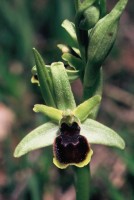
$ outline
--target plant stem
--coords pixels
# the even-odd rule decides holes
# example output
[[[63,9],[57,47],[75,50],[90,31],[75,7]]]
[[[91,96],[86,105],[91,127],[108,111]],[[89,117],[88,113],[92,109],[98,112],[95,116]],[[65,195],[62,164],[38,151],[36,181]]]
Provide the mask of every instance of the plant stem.
[[[91,186],[90,181],[90,169],[88,164],[87,166],[86,166],[82,168],[77,168],[75,169],[76,177],[76,199],[79,200],[89,200],[90,194],[90,189],[91,191],[90,184]]]
[[[76,12],[79,8],[80,4],[80,0],[75,0],[75,6]]]

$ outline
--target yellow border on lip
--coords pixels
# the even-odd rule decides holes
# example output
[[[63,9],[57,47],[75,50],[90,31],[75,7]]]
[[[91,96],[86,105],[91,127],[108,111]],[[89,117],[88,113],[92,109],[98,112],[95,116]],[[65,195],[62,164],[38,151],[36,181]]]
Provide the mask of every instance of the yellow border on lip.
[[[92,158],[93,152],[91,148],[87,155],[84,161],[83,161],[79,163],[74,163],[64,164],[59,162],[56,157],[53,158],[53,162],[58,168],[63,169],[67,168],[69,165],[74,165],[80,168],[84,167],[85,166],[91,161],[91,156]]]

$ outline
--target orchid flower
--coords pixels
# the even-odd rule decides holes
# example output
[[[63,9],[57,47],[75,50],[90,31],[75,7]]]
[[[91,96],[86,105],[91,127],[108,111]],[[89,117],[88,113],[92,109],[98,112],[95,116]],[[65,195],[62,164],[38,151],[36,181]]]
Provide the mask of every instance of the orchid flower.
[[[67,72],[62,62],[53,63],[48,70],[43,61],[39,53],[35,49],[34,51],[36,62],[36,68],[38,76],[39,85],[45,101],[48,105],[40,104],[36,104],[33,109],[36,112],[40,112],[49,118],[49,122],[43,124],[35,129],[25,136],[15,149],[14,156],[19,157],[33,150],[52,145],[53,147],[53,163],[59,168],[64,169],[70,165],[74,165],[78,167],[83,167],[89,163],[91,159],[93,152],[90,145],[93,144],[100,144],[117,147],[124,150],[125,145],[124,141],[116,132],[111,129],[92,119],[92,115],[95,111],[97,106],[100,104],[101,98],[99,95],[95,95],[77,106],[70,86],[69,79]],[[46,75],[45,82],[43,78],[44,74]]]

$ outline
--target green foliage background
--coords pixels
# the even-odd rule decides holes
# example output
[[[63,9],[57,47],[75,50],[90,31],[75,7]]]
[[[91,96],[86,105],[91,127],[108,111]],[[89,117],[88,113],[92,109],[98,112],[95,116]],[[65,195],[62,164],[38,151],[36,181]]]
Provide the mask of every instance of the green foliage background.
[[[44,57],[46,63],[61,60],[59,51],[56,46],[59,43],[68,39],[60,25],[65,18],[69,19],[73,21],[75,12],[74,5],[72,0],[2,0],[0,3],[0,112],[2,116],[2,106],[11,110],[14,116],[14,122],[10,129],[6,131],[7,136],[0,141],[0,199],[4,200],[8,199],[15,200],[21,200],[60,199],[63,194],[70,194],[70,200],[73,199],[73,191],[71,188],[74,181],[72,174],[73,172],[71,167],[66,170],[59,170],[54,167],[52,161],[52,147],[44,149],[32,153],[19,159],[13,158],[13,152],[15,147],[23,136],[28,132],[46,120],[40,115],[33,113],[32,108],[35,103],[43,103],[38,87],[30,84],[31,74],[31,69],[34,64],[32,52],[32,47],[36,47]],[[134,200],[134,192],[133,188],[134,180],[134,114],[134,86],[133,82],[134,78],[134,40],[133,36],[134,32],[133,14],[134,2],[129,2],[120,24],[120,28],[117,41],[109,57],[104,65],[105,69],[104,80],[104,96],[101,108],[99,113],[98,120],[114,129],[116,129],[125,140],[127,145],[125,151],[116,150],[100,146],[94,146],[94,157],[91,164],[92,179],[91,200],[123,200],[127,199]],[[72,85],[78,101],[80,97],[79,81]],[[109,0],[108,9],[113,7]]]

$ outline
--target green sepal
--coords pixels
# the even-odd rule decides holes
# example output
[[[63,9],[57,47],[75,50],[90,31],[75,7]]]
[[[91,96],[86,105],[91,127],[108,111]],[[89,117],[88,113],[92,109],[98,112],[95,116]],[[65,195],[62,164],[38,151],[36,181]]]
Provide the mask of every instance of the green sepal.
[[[65,69],[64,64],[61,62],[54,62],[56,63],[52,63],[51,68],[51,74],[54,87],[54,91],[55,99],[57,104],[57,108],[60,110],[74,109],[76,106],[73,94],[71,88],[68,78],[67,73]]]
[[[48,117],[53,121],[59,124],[60,121],[62,117],[62,111],[55,108],[44,105],[38,104],[34,105],[33,111],[34,110],[36,112],[40,112],[44,114],[44,115]]]
[[[109,146],[113,146],[117,147],[121,149],[124,149],[125,147],[125,143],[123,139],[113,130],[102,124],[96,121],[91,119],[87,119],[82,125],[81,123],[81,135],[85,136],[89,143],[98,144],[106,145]]]
[[[89,43],[88,46],[88,51],[87,53],[88,57],[88,61],[85,70],[84,84],[87,86],[89,86],[93,85],[96,79],[96,75],[110,51],[115,41],[117,35],[119,20],[122,13],[126,5],[127,1],[128,0],[120,0],[115,6],[111,12],[107,15],[98,21],[98,22],[95,26],[90,33]],[[90,76],[90,81],[89,79]]]
[[[78,106],[73,110],[74,115],[82,122],[86,120],[90,114],[92,114],[93,111],[95,107],[99,104],[101,100],[101,96],[97,95],[95,96],[94,96],[91,98],[85,101]]]
[[[80,58],[76,57],[73,55],[69,53],[65,53],[62,55],[62,59],[65,61],[71,66],[78,70],[82,70],[84,67],[85,62],[84,64],[83,62]]]
[[[49,122],[38,127],[32,131],[27,135],[23,138],[16,148],[14,153],[14,157],[19,157],[33,150],[34,150],[51,145],[52,145],[57,134],[58,129],[59,127],[53,123]]]
[[[66,19],[66,21],[65,19],[61,25],[66,31],[70,39],[72,45],[71,46],[78,48],[78,43],[76,33],[75,27],[74,23],[73,23]]]
[[[41,56],[38,51],[34,48],[33,49],[36,65],[37,73],[39,82],[42,95],[46,104],[51,106],[56,107],[53,97],[52,92],[53,88],[51,79],[47,70],[44,62]]]

